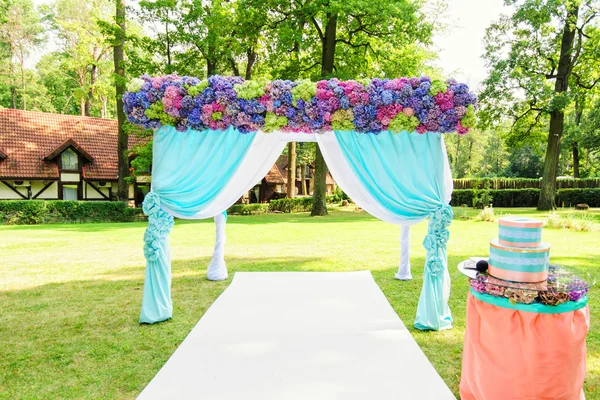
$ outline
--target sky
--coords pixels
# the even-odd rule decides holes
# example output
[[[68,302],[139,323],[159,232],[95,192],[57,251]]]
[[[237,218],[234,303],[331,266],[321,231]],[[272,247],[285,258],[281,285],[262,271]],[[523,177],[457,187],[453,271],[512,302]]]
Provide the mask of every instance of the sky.
[[[508,14],[511,10],[503,5],[503,0],[448,0],[448,9],[444,20],[449,21],[450,26],[448,31],[434,36],[433,41],[439,58],[435,64],[443,70],[446,76],[454,78],[461,82],[467,83],[472,89],[477,89],[479,84],[484,80],[487,74],[485,66],[485,61],[481,58],[484,53],[483,40],[486,28],[502,14]]]
[[[442,18],[448,23],[449,27],[445,32],[435,35],[433,39],[434,48],[438,55],[438,60],[434,63],[444,71],[445,76],[452,77],[467,84],[475,90],[486,76],[485,61],[480,57],[484,54],[483,40],[485,29],[503,13],[508,13],[509,9],[503,6],[503,0],[448,0],[448,8],[446,14]],[[56,50],[57,46],[51,42],[46,44],[42,50],[31,54],[26,67],[33,68],[44,52]],[[36,5],[48,3],[52,0],[33,0]]]

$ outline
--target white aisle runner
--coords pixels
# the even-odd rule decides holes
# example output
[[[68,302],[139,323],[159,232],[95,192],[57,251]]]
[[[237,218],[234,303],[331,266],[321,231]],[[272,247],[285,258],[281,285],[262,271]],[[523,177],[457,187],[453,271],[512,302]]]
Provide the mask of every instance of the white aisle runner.
[[[177,350],[140,395],[139,399],[264,400],[360,400],[397,399],[440,400],[456,399],[429,362],[394,311],[368,271],[341,273],[295,272],[236,273],[232,283],[208,310]]]

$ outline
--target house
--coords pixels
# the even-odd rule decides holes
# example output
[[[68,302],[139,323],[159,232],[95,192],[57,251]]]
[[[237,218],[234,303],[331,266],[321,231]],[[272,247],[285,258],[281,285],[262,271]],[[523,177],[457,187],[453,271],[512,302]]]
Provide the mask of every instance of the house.
[[[288,159],[287,155],[281,155],[265,177],[244,196],[240,200],[240,202],[251,203],[260,203],[267,202],[272,199],[286,197],[287,189]],[[296,195],[312,195],[314,187],[313,180],[314,170],[314,166],[310,165],[296,165]],[[327,195],[332,195],[335,190],[336,186],[335,182],[329,172],[327,172],[326,181],[326,189]],[[305,185],[306,192],[303,194],[303,185]]]
[[[117,189],[118,170],[117,139],[118,133],[116,120],[8,109],[0,109],[0,199],[91,200],[115,200]],[[149,189],[149,179],[142,177],[141,181],[129,186],[129,204],[140,204]],[[130,148],[140,141],[137,137],[132,136],[128,139]]]
[[[0,200],[14,199],[19,200],[35,199],[52,200],[116,200],[118,171],[117,140],[118,133],[116,120],[10,109],[0,109]],[[287,155],[282,155],[263,179],[240,200],[244,202],[266,202],[273,198],[285,197],[287,189]],[[150,176],[137,177],[137,182],[129,187],[129,204],[140,206],[146,193],[150,190]],[[306,195],[313,194],[313,166],[297,166],[296,194],[303,194],[303,184],[306,188]],[[327,195],[333,194],[335,183],[328,172],[327,177]],[[128,140],[130,149],[143,139],[131,135]]]

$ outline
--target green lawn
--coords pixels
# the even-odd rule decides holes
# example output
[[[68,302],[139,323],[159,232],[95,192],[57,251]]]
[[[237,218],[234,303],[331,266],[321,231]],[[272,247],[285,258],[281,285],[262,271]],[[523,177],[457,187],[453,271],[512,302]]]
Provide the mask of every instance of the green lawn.
[[[153,377],[229,282],[210,282],[204,277],[214,241],[214,226],[211,221],[188,222],[177,221],[171,234],[174,316],[171,321],[151,326],[137,324],[141,300],[144,270],[142,239],[146,223],[21,226],[0,226],[0,398],[104,398],[134,398]],[[364,213],[337,211],[326,217],[312,218],[305,214],[282,214],[229,218],[226,257],[231,277],[235,271],[345,271],[369,269],[392,305],[449,387],[458,395],[465,316],[466,280],[456,269],[458,262],[470,256],[487,256],[489,240],[497,235],[497,224],[464,219],[475,212],[456,208],[457,219],[453,222],[448,246],[452,288],[450,303],[455,321],[454,329],[442,332],[419,332],[412,328],[421,284],[425,252],[421,245],[426,229],[426,222],[412,228],[412,249],[413,281],[403,282],[392,279],[397,267],[399,247],[399,228],[379,221]],[[545,229],[544,240],[552,244],[552,261],[594,274],[600,262],[600,233]],[[592,324],[588,340],[588,372],[585,387],[587,399],[600,399],[600,290],[596,287],[590,292]],[[510,211],[544,217],[530,208]],[[595,222],[600,226],[600,212],[593,210]],[[496,214],[509,211],[499,209]]]

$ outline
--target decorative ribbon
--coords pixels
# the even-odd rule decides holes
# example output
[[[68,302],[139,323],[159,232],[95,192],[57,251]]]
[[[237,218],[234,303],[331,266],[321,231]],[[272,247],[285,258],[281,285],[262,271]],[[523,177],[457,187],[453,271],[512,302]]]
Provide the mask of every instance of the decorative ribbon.
[[[156,261],[159,257],[162,250],[160,243],[160,241],[165,239],[168,235],[174,224],[174,220],[172,216],[160,208],[160,196],[152,191],[146,195],[142,206],[144,214],[148,216],[149,224],[144,235],[144,256],[149,261]]]

